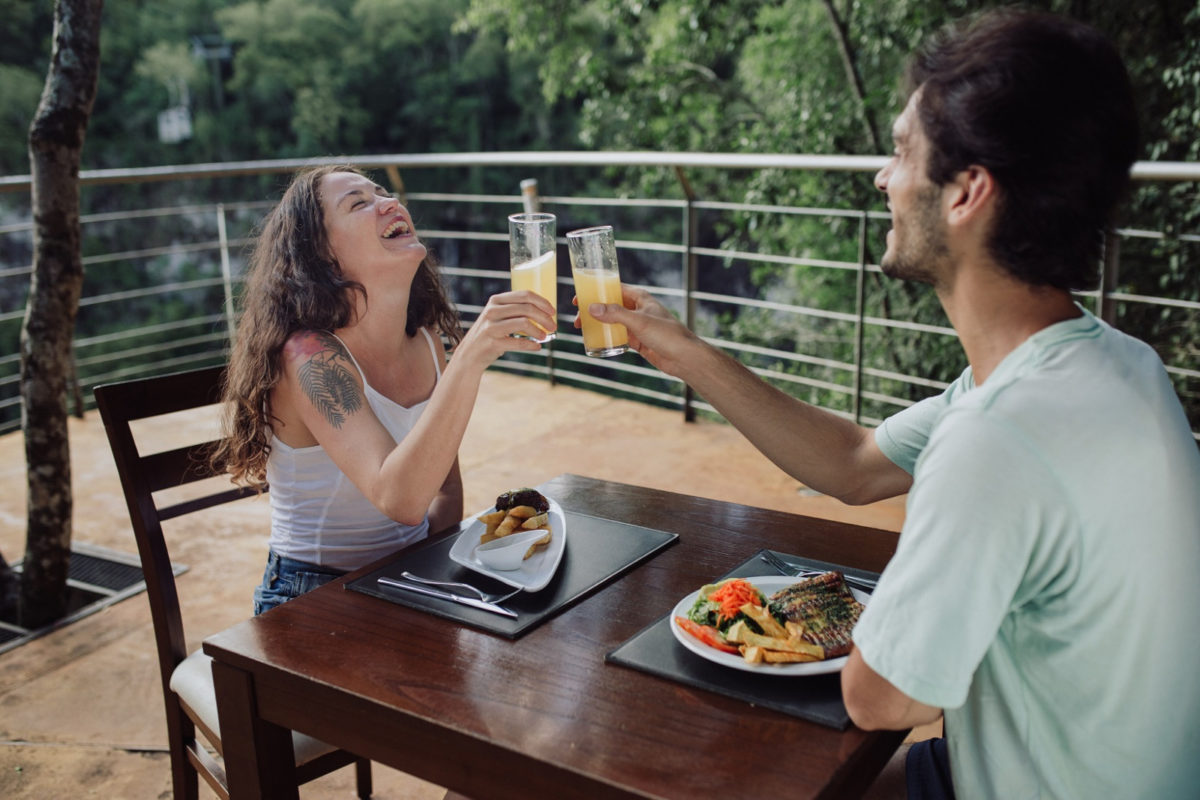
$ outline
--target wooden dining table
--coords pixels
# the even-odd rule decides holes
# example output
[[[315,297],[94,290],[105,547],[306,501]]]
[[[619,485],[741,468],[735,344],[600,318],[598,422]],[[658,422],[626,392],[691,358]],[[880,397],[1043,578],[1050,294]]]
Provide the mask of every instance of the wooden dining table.
[[[536,488],[569,511],[679,535],[674,542],[519,637],[508,638],[344,587],[372,565],[208,638],[202,646],[212,658],[226,768],[233,799],[296,797],[290,730],[295,730],[479,800],[591,798],[853,798],[862,794],[903,740],[907,731],[867,732],[852,725],[840,730],[605,660],[606,655],[669,613],[679,600],[764,548],[880,572],[896,549],[897,533],[574,475],[561,475]],[[805,677],[772,677],[776,681],[806,681]]]

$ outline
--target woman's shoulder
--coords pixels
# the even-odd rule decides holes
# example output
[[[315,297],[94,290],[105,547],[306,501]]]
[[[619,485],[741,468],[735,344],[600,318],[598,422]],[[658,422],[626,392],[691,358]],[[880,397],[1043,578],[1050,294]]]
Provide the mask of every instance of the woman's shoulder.
[[[432,350],[440,355],[444,356],[446,352],[445,342],[437,327],[424,326],[419,329],[422,340],[426,341]]]
[[[282,358],[285,367],[290,366],[295,367],[319,359],[339,358],[349,359],[349,352],[340,339],[328,331],[318,330],[299,330],[290,334],[285,341],[282,350]]]
[[[314,375],[331,376],[340,376],[344,379],[350,379],[357,383],[361,382],[360,371],[353,357],[343,342],[331,332],[319,330],[299,330],[289,335],[283,346],[281,357],[283,373],[296,375],[303,380]]]
[[[340,427],[346,416],[365,405],[363,378],[358,366],[342,341],[328,331],[301,330],[293,333],[285,341],[281,357],[283,377],[274,390],[272,398],[273,411],[287,424],[290,414],[301,420],[300,410],[309,404],[316,409],[335,427]],[[279,438],[292,446],[304,446],[315,442],[304,441],[298,444]]]

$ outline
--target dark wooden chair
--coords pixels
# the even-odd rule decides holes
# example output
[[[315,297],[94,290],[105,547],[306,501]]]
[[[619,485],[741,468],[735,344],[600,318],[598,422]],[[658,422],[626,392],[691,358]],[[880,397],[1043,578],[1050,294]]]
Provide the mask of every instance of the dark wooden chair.
[[[150,603],[167,717],[174,797],[178,800],[196,800],[200,775],[221,798],[229,799],[223,765],[196,737],[197,727],[219,758],[222,753],[210,658],[199,651],[187,653],[175,575],[162,526],[163,521],[251,495],[254,491],[224,482],[206,494],[160,508],[154,492],[215,477],[205,457],[214,442],[200,442],[168,451],[143,454],[134,439],[130,421],[207,406],[219,402],[224,367],[216,367],[95,387],[94,392],[120,477],[138,547]],[[371,762],[298,733],[292,734],[300,785],[353,762],[356,767],[358,797],[369,798],[372,790]]]

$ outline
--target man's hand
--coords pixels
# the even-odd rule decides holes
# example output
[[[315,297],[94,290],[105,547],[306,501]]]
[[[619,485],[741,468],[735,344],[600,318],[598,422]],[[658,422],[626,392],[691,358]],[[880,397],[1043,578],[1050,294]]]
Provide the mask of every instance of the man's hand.
[[[623,306],[615,304],[592,304],[588,310],[598,321],[623,325],[628,329],[630,346],[658,369],[676,377],[684,377],[681,373],[688,365],[687,352],[702,342],[671,313],[671,312],[644,290],[622,285]],[[575,322],[577,329],[581,324],[577,315]]]
[[[871,502],[903,493],[911,486],[911,475],[882,455],[871,430],[823,409],[808,405],[768,384],[731,356],[701,340],[645,290],[623,286],[623,304],[592,304],[588,311],[601,322],[621,324],[628,329],[630,346],[661,371],[685,381],[779,467],[805,485],[851,504]],[[574,326],[581,326],[577,315]]]

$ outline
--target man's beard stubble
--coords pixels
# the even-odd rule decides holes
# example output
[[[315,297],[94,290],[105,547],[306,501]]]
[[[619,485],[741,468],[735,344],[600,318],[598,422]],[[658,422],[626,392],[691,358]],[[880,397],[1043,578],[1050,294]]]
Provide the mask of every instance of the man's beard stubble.
[[[893,229],[894,253],[885,253],[880,266],[886,276],[936,286],[943,271],[938,269],[948,261],[949,251],[946,241],[945,221],[941,217],[940,206],[941,190],[934,185],[918,190],[913,205],[904,222],[893,213]]]

